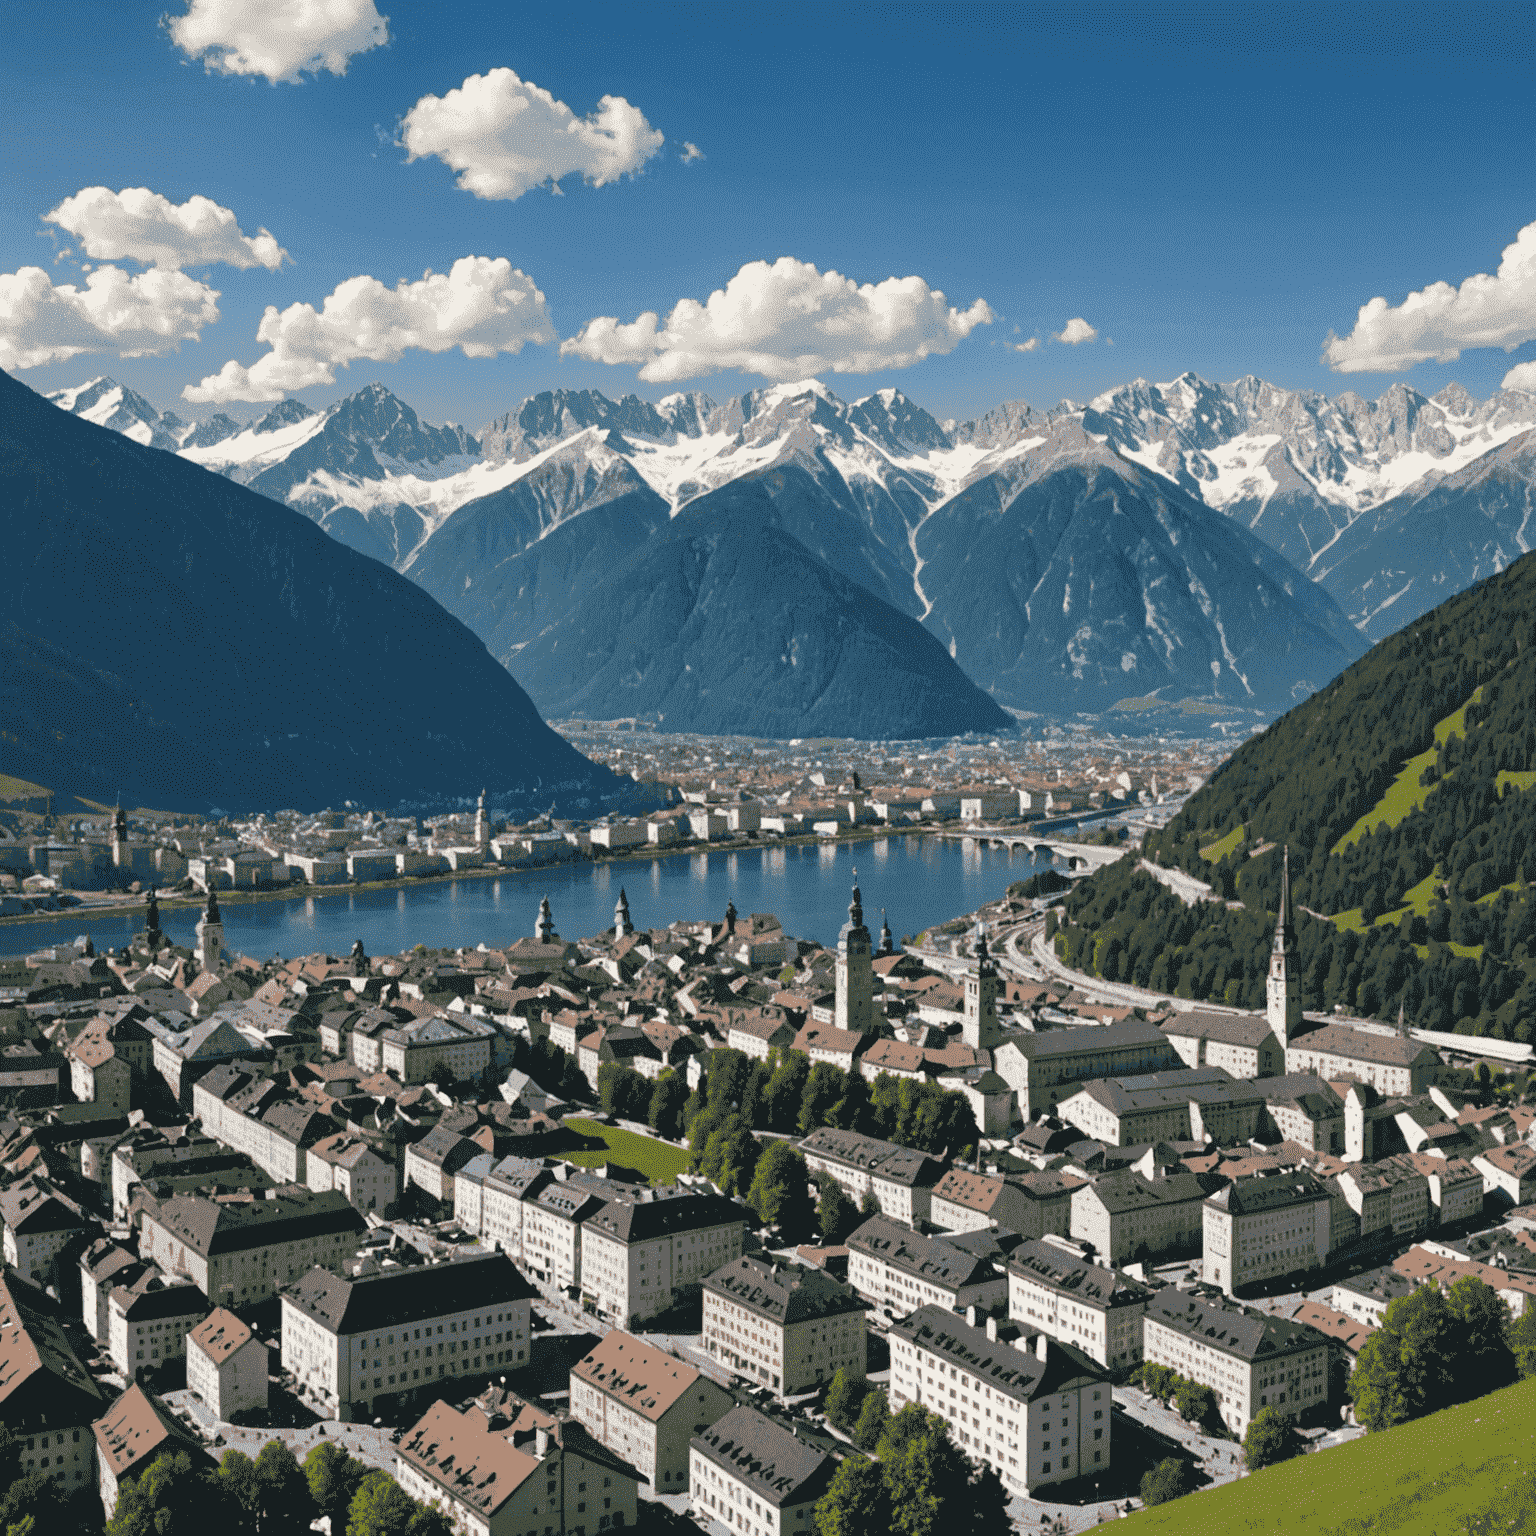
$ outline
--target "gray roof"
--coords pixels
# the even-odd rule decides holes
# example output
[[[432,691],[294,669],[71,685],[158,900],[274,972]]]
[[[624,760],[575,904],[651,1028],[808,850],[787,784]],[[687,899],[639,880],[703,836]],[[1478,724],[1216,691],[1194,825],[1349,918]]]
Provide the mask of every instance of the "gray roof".
[[[1166,1034],[1188,1038],[1213,1040],[1226,1044],[1256,1048],[1262,1046],[1267,1039],[1279,1044],[1264,1014],[1230,1015],[1195,1009],[1175,1015],[1160,1026]]]
[[[1415,1281],[1389,1265],[1364,1272],[1347,1280],[1336,1282],[1335,1290],[1342,1289],[1378,1301],[1390,1301],[1411,1293],[1416,1287]]]
[[[1132,1019],[1108,1025],[1086,1025],[1057,1030],[1010,1035],[1007,1043],[1015,1045],[1024,1056],[1036,1061],[1051,1057],[1143,1048],[1150,1045],[1168,1046],[1167,1037],[1156,1025]]]
[[[1134,1170],[1124,1169],[1105,1174],[1093,1182],[1092,1189],[1110,1213],[1122,1213],[1135,1210],[1203,1200],[1223,1181],[1217,1178],[1186,1172],[1149,1180]]]
[[[472,1309],[532,1300],[537,1294],[505,1254],[499,1253],[437,1265],[401,1269],[349,1278],[317,1266],[283,1292],[283,1301],[308,1315],[333,1334],[350,1335]]]
[[[669,1198],[634,1201],[610,1200],[584,1221],[584,1228],[625,1243],[641,1242],[681,1232],[697,1231],[729,1225],[746,1225],[747,1214],[743,1207],[718,1195],[686,1195]]]
[[[932,1185],[944,1172],[943,1164],[927,1154],[848,1130],[821,1126],[799,1144],[804,1154],[838,1162],[888,1182],[911,1185]]]
[[[1225,1102],[1235,1104],[1258,1104],[1264,1096],[1252,1082],[1234,1079],[1221,1068],[1195,1068],[1097,1080],[1084,1084],[1080,1090],[1114,1114],[1124,1115],[1185,1107],[1191,1102],[1210,1104]]]
[[[1009,1260],[1010,1270],[1088,1305],[1106,1307],[1139,1304],[1150,1295],[1150,1290],[1122,1272],[1094,1264],[1057,1245],[1037,1240],[1026,1240],[1019,1245]]]
[[[1210,1301],[1165,1289],[1153,1295],[1146,1317],[1222,1352],[1252,1363],[1262,1358],[1329,1345],[1328,1337],[1309,1325],[1290,1322],[1228,1302]]]
[[[1236,1215],[1256,1214],[1288,1207],[1332,1200],[1329,1191],[1311,1170],[1303,1168],[1289,1173],[1244,1177],[1212,1195],[1207,1203]]]
[[[996,1269],[985,1259],[963,1251],[941,1238],[925,1237],[882,1216],[871,1216],[846,1239],[848,1247],[899,1270],[943,1286],[955,1288],[982,1283],[998,1278]]]
[[[1048,1341],[1046,1360],[1041,1361],[1033,1349],[990,1338],[984,1329],[972,1327],[954,1313],[930,1304],[891,1326],[890,1332],[976,1376],[998,1393],[1021,1403],[1088,1385],[1110,1382],[1106,1372],[1076,1348],[1053,1340]]]
[[[691,1446],[734,1478],[750,1487],[755,1495],[775,1507],[794,1506],[820,1498],[836,1469],[837,1462],[751,1408],[737,1406],[690,1442]]]
[[[334,1191],[315,1192],[294,1184],[272,1192],[274,1198],[221,1202],[197,1195],[176,1196],[145,1213],[203,1258],[224,1253],[254,1249],[313,1236],[344,1232],[360,1233],[367,1229],[362,1217],[341,1194]]]
[[[1297,1072],[1259,1080],[1258,1086],[1267,1104],[1291,1107],[1306,1113],[1310,1119],[1325,1119],[1343,1115],[1343,1100],[1328,1082],[1312,1072]]]
[[[1406,1068],[1426,1055],[1433,1061],[1434,1053],[1431,1048],[1416,1041],[1396,1035],[1381,1034],[1341,1024],[1327,1024],[1311,1030],[1289,1042],[1291,1049],[1311,1050],[1331,1054],[1344,1058]]]
[[[867,1306],[850,1289],[822,1270],[745,1255],[720,1268],[704,1281],[704,1289],[786,1327],[809,1320],[865,1311]]]

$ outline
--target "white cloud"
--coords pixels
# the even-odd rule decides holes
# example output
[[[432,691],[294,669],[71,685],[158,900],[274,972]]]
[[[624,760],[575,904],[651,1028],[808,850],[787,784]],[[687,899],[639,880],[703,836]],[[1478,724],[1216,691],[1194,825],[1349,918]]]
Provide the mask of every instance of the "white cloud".
[[[504,258],[465,257],[458,260],[447,274],[426,273],[418,282],[401,281],[392,289],[368,275],[343,281],[326,299],[320,311],[303,302],[282,311],[267,307],[256,338],[271,349],[248,368],[231,359],[220,372],[184,389],[182,398],[195,403],[280,400],[287,392],[335,382],[334,369],[359,359],[393,362],[410,349],[439,353],[457,348],[470,358],[490,358],[502,352],[518,353],[525,344],[551,344],[556,340],[543,296],[533,281]]]
[[[458,186],[485,200],[513,200],[542,184],[556,188],[561,178],[577,173],[596,188],[637,173],[664,142],[664,135],[650,127],[642,112],[621,97],[604,96],[593,114],[579,119],[570,107],[506,67],[471,76],[441,97],[423,96],[402,120],[402,137],[410,160],[436,155],[458,173]]]
[[[1099,332],[1082,317],[1074,317],[1067,322],[1062,331],[1053,334],[1051,338],[1055,342],[1071,345],[1094,342],[1098,339]]]
[[[1513,366],[1505,375],[1500,387],[1507,390],[1514,389],[1536,393],[1536,359]]]
[[[1338,372],[1400,372],[1431,358],[1442,363],[1457,359],[1464,348],[1500,347],[1508,351],[1536,337],[1536,222],[1521,228],[1514,242],[1505,248],[1497,274],[1478,273],[1465,279],[1459,289],[1442,280],[1411,294],[1396,308],[1379,296],[1360,308],[1353,331],[1343,339],[1330,332],[1324,343],[1322,360]]]
[[[1032,337],[1021,343],[1010,343],[1014,350],[1023,353],[1033,352],[1039,348],[1040,342],[1038,337]]]
[[[703,151],[695,144],[689,141],[685,141],[679,159],[686,165],[706,158]]]
[[[262,266],[276,271],[287,254],[264,228],[254,238],[241,233],[234,212],[198,195],[179,206],[146,188],[126,188],[117,194],[101,186],[85,188],[42,217],[77,237],[85,254],[104,261],[128,259],[170,270],[221,263],[240,268]]]
[[[373,0],[192,0],[186,15],[165,18],[174,43],[191,58],[201,58],[209,70],[230,74],[265,76],[270,82],[298,82],[301,72],[345,75],[351,57],[389,42],[388,18],[379,15]]]
[[[218,292],[182,273],[155,269],[133,276],[109,264],[90,272],[83,287],[53,285],[45,270],[31,265],[11,274],[0,274],[0,366],[14,371],[62,360],[87,352],[112,351],[125,358],[174,351],[182,340],[197,340],[201,329],[218,321]]]
[[[762,261],[745,264],[723,289],[714,291],[703,305],[691,299],[679,300],[664,323],[651,311],[626,325],[611,317],[594,318],[560,352],[606,363],[640,365],[641,380],[669,382],[730,369],[790,381],[823,372],[860,373],[907,366],[930,355],[948,353],[976,327],[996,318],[984,300],[977,299],[967,311],[956,311],[920,277],[894,278],[862,286],[834,271],[820,273],[813,265],[785,257],[772,264]]]

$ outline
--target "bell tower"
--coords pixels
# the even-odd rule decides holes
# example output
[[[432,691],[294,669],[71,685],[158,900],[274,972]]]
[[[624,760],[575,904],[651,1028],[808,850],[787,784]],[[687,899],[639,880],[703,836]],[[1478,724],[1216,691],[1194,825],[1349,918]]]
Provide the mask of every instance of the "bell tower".
[[[1292,919],[1287,846],[1283,854],[1282,881],[1279,910],[1273,937],[1266,987],[1267,1021],[1282,1049],[1287,1049],[1303,1031],[1299,952],[1296,944]]]
[[[196,957],[202,970],[217,973],[223,948],[223,931],[222,920],[214,890],[210,887],[204,912],[196,925]]]
[[[621,887],[614,914],[614,938],[619,941],[635,932],[631,918],[625,890]]]
[[[975,950],[976,970],[966,976],[962,1042],[974,1049],[994,1049],[1001,1041],[1001,1027],[998,1019],[996,1003],[1000,985],[997,967],[989,952],[985,933],[978,928]]]
[[[535,929],[534,938],[538,943],[546,944],[558,941],[558,935],[555,930],[549,900],[546,894],[540,901]]]
[[[848,921],[840,930],[836,968],[836,994],[834,1022],[837,1028],[863,1034],[873,1030],[873,984],[871,935],[864,923],[861,894],[855,869]]]

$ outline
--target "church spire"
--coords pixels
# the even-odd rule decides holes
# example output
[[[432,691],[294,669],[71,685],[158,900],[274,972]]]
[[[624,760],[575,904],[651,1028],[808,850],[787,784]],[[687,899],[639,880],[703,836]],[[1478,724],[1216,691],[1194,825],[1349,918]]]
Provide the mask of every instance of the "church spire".
[[[622,886],[615,906],[614,925],[614,936],[616,940],[622,939],[634,933],[625,889]]]
[[[555,932],[549,899],[546,893],[541,899],[538,911],[534,937],[537,942],[546,944],[554,941],[558,937]]]
[[[849,910],[849,921],[851,926],[855,928],[862,928],[864,924],[861,893],[858,881],[856,866],[852,871],[853,877],[853,883]]]
[[[887,957],[894,954],[894,940],[886,915],[886,911],[882,906],[881,913],[882,921],[877,950],[877,954],[881,957]]]
[[[1292,944],[1293,926],[1289,874],[1288,848],[1287,844],[1283,851],[1282,879],[1280,899],[1272,948],[1274,953],[1282,953]]]
[[[1282,879],[1279,906],[1272,944],[1266,988],[1266,1019],[1282,1050],[1287,1049],[1303,1031],[1300,985],[1300,959],[1294,932],[1287,846],[1283,850]]]

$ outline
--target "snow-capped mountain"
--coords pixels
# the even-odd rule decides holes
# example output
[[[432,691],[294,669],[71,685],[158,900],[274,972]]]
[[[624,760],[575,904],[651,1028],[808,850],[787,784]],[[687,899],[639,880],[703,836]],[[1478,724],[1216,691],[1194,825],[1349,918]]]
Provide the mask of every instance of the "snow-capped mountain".
[[[136,392],[103,375],[77,386],[50,393],[46,398],[64,411],[118,432],[141,444],[175,452],[194,440],[212,442],[239,430],[239,426],[222,413],[203,423],[189,424],[170,412],[162,413]]]
[[[1094,399],[1084,412],[1084,430],[1101,437],[1121,455],[1157,472],[1245,525],[1307,574],[1331,543],[1362,514],[1432,477],[1453,474],[1536,424],[1536,395],[1518,390],[1500,392],[1481,404],[1455,383],[1431,398],[1397,383],[1373,403],[1350,391],[1332,399],[1315,392],[1283,390],[1250,376],[1228,385],[1213,385],[1188,372],[1170,383],[1150,384],[1141,379]]]

